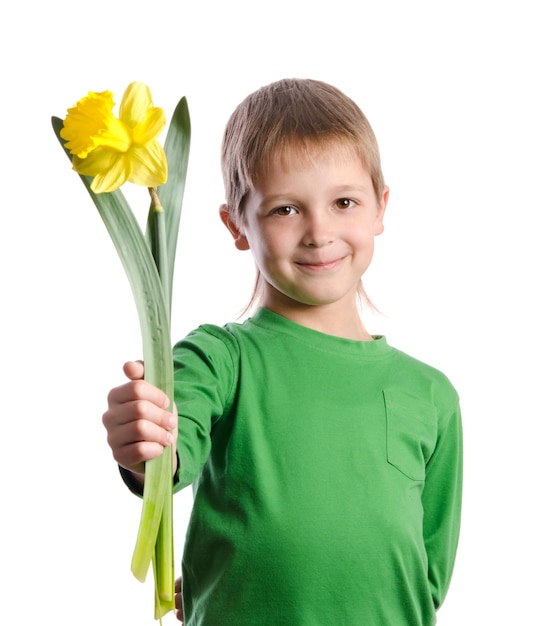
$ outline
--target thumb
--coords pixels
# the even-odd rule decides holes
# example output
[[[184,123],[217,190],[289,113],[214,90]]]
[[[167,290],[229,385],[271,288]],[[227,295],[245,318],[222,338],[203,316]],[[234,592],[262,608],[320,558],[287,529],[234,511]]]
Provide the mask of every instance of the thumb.
[[[142,361],[129,361],[124,364],[123,369],[126,376],[131,380],[136,380],[144,378],[144,365]]]

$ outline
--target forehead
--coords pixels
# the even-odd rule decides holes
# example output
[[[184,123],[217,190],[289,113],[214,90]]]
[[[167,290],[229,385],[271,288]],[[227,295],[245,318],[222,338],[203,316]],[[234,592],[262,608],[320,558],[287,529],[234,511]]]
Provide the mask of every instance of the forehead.
[[[282,145],[267,154],[260,164],[254,180],[255,184],[272,176],[277,172],[289,174],[302,169],[314,166],[321,163],[342,164],[348,164],[352,161],[357,162],[358,167],[365,170],[365,165],[358,149],[350,142],[334,140],[322,143],[308,142],[290,142]]]

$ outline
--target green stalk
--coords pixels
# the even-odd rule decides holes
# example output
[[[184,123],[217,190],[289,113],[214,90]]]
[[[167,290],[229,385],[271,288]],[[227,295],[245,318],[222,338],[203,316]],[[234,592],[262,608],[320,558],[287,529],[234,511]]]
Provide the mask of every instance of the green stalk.
[[[162,206],[156,188],[149,188],[151,203],[147,225],[147,233],[146,235],[158,272],[163,289],[167,309],[170,313],[171,307],[171,293],[172,289],[169,277],[169,266],[166,224],[166,213]]]
[[[169,316],[171,314],[173,281],[176,247],[184,193],[189,154],[191,129],[189,112],[185,96],[179,102],[172,116],[164,147],[168,165],[168,181],[157,190],[151,189],[150,193],[152,200],[148,217],[146,236],[158,268],[168,305]],[[155,618],[160,620],[167,612],[175,609],[174,596],[173,527],[172,484],[171,493],[165,499],[161,523],[154,554],[153,566],[155,585]],[[161,203],[167,210],[161,210]]]
[[[173,538],[172,489],[165,500],[160,529],[158,534],[153,562],[153,567],[155,587],[154,614],[155,618],[160,620],[168,612],[175,609],[175,595],[174,564],[173,557],[174,551]],[[172,562],[169,561],[172,554]]]
[[[119,255],[130,284],[138,314],[142,340],[146,379],[164,391],[169,396],[171,409],[174,401],[173,372],[169,315],[168,306],[154,260],[138,223],[120,189],[111,193],[96,194],[90,189],[91,177],[80,176],[100,214]],[[145,580],[154,551],[167,491],[172,480],[172,456],[170,445],[161,456],[146,463],[143,502],[140,525],[132,561],[132,572],[141,581]],[[59,134],[64,122],[60,118],[52,117],[52,124],[56,135],[61,145],[65,145]],[[71,156],[66,149],[66,153],[71,160]]]
[[[170,604],[174,609],[174,562],[173,539],[173,511],[172,502],[173,492],[171,479],[167,485],[167,490],[164,497],[163,508],[153,559],[153,566],[155,586],[155,618],[159,619],[170,610]],[[165,213],[155,188],[150,188],[151,205],[148,220],[147,238],[150,242],[151,251],[159,274],[167,307],[170,312],[171,305],[171,283],[168,276],[169,270]],[[171,477],[172,473],[172,457],[171,459]]]

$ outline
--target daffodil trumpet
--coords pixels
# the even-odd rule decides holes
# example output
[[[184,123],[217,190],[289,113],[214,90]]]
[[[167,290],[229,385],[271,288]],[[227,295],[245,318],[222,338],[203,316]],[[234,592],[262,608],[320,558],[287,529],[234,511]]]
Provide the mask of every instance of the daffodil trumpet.
[[[146,378],[165,392],[173,405],[173,371],[170,326],[172,286],[176,247],[190,145],[190,122],[186,99],[182,98],[175,109],[163,149],[156,139],[166,123],[162,110],[154,107],[149,89],[141,83],[131,83],[122,98],[119,119],[112,114],[113,98],[110,92],[90,93],[68,112],[66,119],[52,118],[53,129],[94,202],[115,246],[129,281],[136,305],[140,325]],[[159,620],[169,611],[174,609],[174,570],[172,516],[172,451],[169,445],[161,456],[146,463],[145,478],[141,517],[131,564],[132,573],[141,581],[145,580],[149,567],[153,563],[155,600],[154,617]],[[145,236],[119,187],[127,181],[148,187],[151,200]]]

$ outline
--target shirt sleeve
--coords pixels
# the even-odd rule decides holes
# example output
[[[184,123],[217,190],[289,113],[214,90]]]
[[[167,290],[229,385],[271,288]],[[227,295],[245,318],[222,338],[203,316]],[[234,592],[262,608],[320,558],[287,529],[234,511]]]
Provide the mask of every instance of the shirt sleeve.
[[[423,532],[428,561],[428,573],[434,606],[437,610],[442,604],[448,589],[454,565],[460,529],[462,491],[463,452],[462,435],[462,424],[460,407],[457,401],[449,411],[439,419],[437,445],[427,465],[425,484],[422,498],[424,513]]]
[[[238,348],[230,334],[220,327],[204,326],[191,333],[174,347],[175,399],[178,412],[178,434],[177,447],[180,466],[175,492],[194,481],[207,460],[211,450],[211,437],[212,429],[216,422],[229,412],[235,394],[237,375]]]

